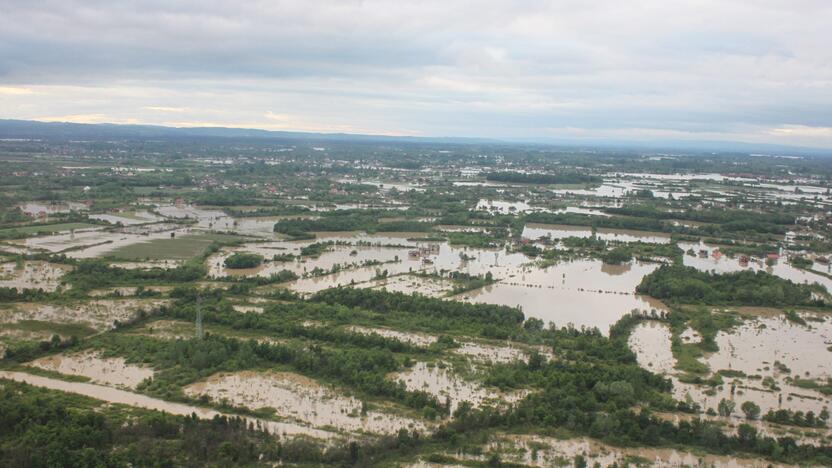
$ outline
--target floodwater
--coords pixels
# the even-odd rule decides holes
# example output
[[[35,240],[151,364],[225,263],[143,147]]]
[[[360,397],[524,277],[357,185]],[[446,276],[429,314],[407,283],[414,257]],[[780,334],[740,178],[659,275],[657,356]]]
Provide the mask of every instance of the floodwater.
[[[79,323],[88,325],[97,330],[107,330],[113,328],[116,321],[123,323],[130,321],[136,318],[140,310],[149,312],[171,302],[169,300],[159,299],[131,299],[107,300],[93,300],[82,304],[68,305],[58,305],[35,303],[17,303],[6,309],[0,310],[0,322],[13,323],[26,320],[34,320],[59,323]]]
[[[672,333],[665,323],[653,321],[645,321],[638,324],[632,331],[628,342],[630,349],[634,351],[639,365],[655,373],[664,374],[670,374],[674,372],[675,362],[671,349],[671,343]]]
[[[538,211],[550,211],[541,207],[534,207],[523,201],[512,202],[499,200],[480,199],[474,209],[478,211],[487,211],[491,213],[506,214],[514,214]]]
[[[32,202],[23,203],[17,206],[23,211],[23,213],[33,217],[38,216],[63,213],[68,213],[71,211],[79,211],[88,209],[85,204],[76,202],[57,202],[53,203],[32,201]]]
[[[523,238],[535,240],[544,237],[548,237],[554,240],[571,237],[588,238],[592,236],[592,232],[591,228],[580,226],[538,224],[530,223],[525,226],[522,235]],[[669,234],[656,232],[615,229],[599,228],[596,232],[596,237],[607,241],[624,242],[634,242],[657,243],[665,244],[671,242],[671,237]]]
[[[700,455],[669,449],[661,449],[641,447],[631,448],[623,448],[607,445],[589,438],[560,439],[529,434],[502,434],[485,447],[485,455],[476,456],[468,455],[463,457],[484,461],[493,453],[499,453],[503,461],[538,467],[571,466],[576,456],[580,455],[584,456],[588,466],[598,465],[603,466],[610,466],[615,463],[622,467],[633,463],[632,458],[643,459],[652,466],[671,467],[691,467],[700,466],[705,467],[736,468],[745,467],[762,468],[772,466],[783,467],[788,465],[772,464],[764,459],[748,459],[714,455]]]
[[[675,363],[671,350],[671,332],[665,323],[652,321],[644,322],[635,327],[628,341],[641,366],[654,372],[667,375],[674,382],[674,397],[682,401],[689,396],[705,410],[709,408],[716,410],[720,400],[725,398],[736,402],[735,418],[741,416],[740,405],[746,401],[753,401],[761,407],[763,415],[769,410],[788,409],[795,411],[813,411],[816,415],[825,408],[832,408],[832,397],[811,389],[799,388],[790,383],[790,378],[825,379],[832,375],[832,359],[827,348],[832,341],[832,322],[807,322],[812,328],[790,322],[781,316],[749,319],[728,332],[720,331],[715,339],[720,351],[706,354],[702,362],[708,365],[712,374],[722,370],[743,371],[748,377],[723,377],[724,385],[717,387],[709,396],[708,387],[682,383],[676,378]],[[768,388],[762,379],[770,379],[779,389]]]
[[[156,212],[165,217],[175,219],[192,219],[197,221],[196,226],[200,228],[221,231],[231,230],[234,226],[234,219],[223,212],[219,210],[213,210],[200,208],[193,205],[164,205],[156,207]]]
[[[657,264],[636,262],[619,265],[607,265],[598,260],[583,260],[565,261],[543,269],[535,265],[535,260],[519,252],[507,252],[501,249],[480,249],[452,246],[445,242],[423,242],[411,233],[372,235],[360,233],[325,233],[314,241],[277,241],[248,244],[219,252],[208,259],[209,274],[213,277],[238,275],[267,277],[284,269],[295,272],[301,279],[285,284],[289,289],[307,294],[333,287],[355,285],[359,287],[381,288],[408,293],[416,292],[435,297],[443,297],[453,289],[453,283],[446,279],[422,278],[408,273],[422,272],[438,275],[442,272],[456,271],[475,276],[490,273],[500,282],[481,289],[467,292],[454,298],[473,301],[521,307],[526,315],[561,325],[596,326],[604,332],[623,315],[635,309],[643,311],[665,310],[663,303],[648,297],[635,295],[634,290],[644,276],[657,268]],[[226,269],[223,260],[236,251],[256,252],[267,257],[288,253],[297,256],[301,248],[314,242],[325,242],[330,240],[340,242],[316,258],[306,257],[285,262],[272,261],[251,269]],[[388,278],[379,278],[378,273],[387,270]],[[382,262],[382,265],[362,266],[368,262]]]
[[[70,266],[59,264],[54,264],[42,261],[25,261],[21,267],[16,262],[12,262],[0,264],[0,287],[5,287],[14,288],[20,291],[27,289],[42,289],[48,292],[53,292],[60,286],[63,275],[72,269]]]
[[[335,428],[341,431],[387,434],[394,434],[403,428],[411,430],[416,429],[424,431],[426,425],[413,419],[375,410],[362,411],[362,401],[356,398],[342,395],[338,391],[324,386],[313,380],[297,374],[285,372],[244,372],[215,374],[204,381],[185,386],[185,393],[192,396],[207,395],[216,402],[226,401],[232,405],[254,409],[265,408],[272,408],[276,410],[276,415],[320,428]]]
[[[555,210],[554,213],[566,213],[579,214],[591,216],[609,217],[612,216],[600,210],[573,206],[571,206],[561,209]]]
[[[71,382],[28,374],[21,372],[0,371],[0,378],[21,382],[40,387],[77,394],[112,403],[153,410],[163,411],[174,415],[189,416],[193,414],[202,419],[211,419],[217,416],[233,416],[224,413],[200,407],[166,401],[120,389],[88,383]],[[325,440],[336,438],[337,434],[332,432],[303,426],[299,424],[272,421],[248,417],[243,417],[244,420],[267,430],[272,434],[289,437],[304,436]]]
[[[818,283],[824,286],[828,292],[832,293],[832,278],[794,267],[787,262],[787,258],[779,258],[772,266],[766,265],[764,259],[752,258],[747,261],[742,261],[740,257],[731,258],[721,253],[718,248],[702,243],[678,243],[679,247],[685,251],[684,259],[684,265],[694,267],[701,271],[707,271],[719,273],[726,273],[746,270],[757,271],[764,271],[799,284],[807,284]],[[693,256],[686,252],[693,251]]]
[[[481,303],[489,303],[520,307],[527,317],[533,317],[562,326],[572,323],[576,327],[598,327],[602,333],[606,333],[609,327],[629,312],[636,310],[648,312],[666,310],[665,305],[656,299],[632,293],[643,277],[657,268],[656,264],[637,262],[614,266],[592,259],[582,259],[562,262],[546,268],[529,268],[505,278],[501,282],[473,291],[462,294],[456,298]]]
[[[392,338],[411,345],[421,347],[427,347],[437,341],[437,337],[435,336],[422,333],[406,332],[384,328],[357,326],[348,326],[345,330],[352,332],[367,335],[373,334],[388,338]]]
[[[133,389],[144,380],[153,377],[154,371],[149,368],[125,363],[125,359],[120,357],[112,358],[102,358],[98,352],[90,351],[81,353],[53,355],[35,360],[27,365],[68,375],[88,377],[94,383]]]
[[[115,230],[103,230],[99,228],[42,236],[31,237],[22,241],[22,245],[31,250],[43,250],[55,253],[72,249],[66,255],[73,258],[91,258],[100,256],[121,247],[160,238],[169,238],[172,232],[178,235],[188,233],[190,229],[176,229],[176,225],[166,224],[154,224],[145,226],[135,225]]]
[[[477,383],[465,380],[455,375],[451,368],[450,364],[429,364],[425,362],[418,362],[411,369],[398,373],[392,374],[391,378],[404,383],[407,389],[413,391],[424,391],[434,396],[442,403],[449,402],[452,415],[462,402],[468,401],[474,408],[488,405],[497,406],[518,401],[528,395],[528,391],[520,390],[506,393],[493,389],[488,389]]]
[[[357,287],[364,288],[363,287],[409,294],[414,293],[418,293],[428,297],[439,298],[444,297],[452,291],[454,286],[454,282],[446,279],[405,274],[384,279],[371,281],[357,285]]]
[[[289,270],[302,277],[311,274],[316,268],[327,273],[335,269],[355,269],[372,262],[389,263],[397,260],[407,260],[409,249],[405,247],[400,248],[351,245],[335,245],[329,246],[327,251],[316,258],[303,257],[294,259],[290,261],[268,261],[256,268],[240,269],[225,268],[224,261],[235,252],[248,252],[260,254],[269,260],[276,255],[291,254],[299,257],[301,248],[309,244],[300,245],[287,242],[269,242],[271,243],[249,244],[242,247],[224,250],[211,256],[207,261],[210,277],[214,278],[228,276],[253,276],[268,277],[283,270]],[[390,269],[386,264],[375,266],[384,269]]]
[[[489,344],[473,342],[462,342],[459,347],[454,349],[453,352],[465,356],[474,361],[481,363],[510,363],[516,361],[526,361],[528,357],[527,349],[515,347],[508,345],[501,346]]]
[[[140,224],[156,222],[163,220],[164,219],[145,210],[140,210],[132,212],[99,214],[93,214],[89,215],[89,218],[105,221],[114,224],[119,223],[126,226]]]

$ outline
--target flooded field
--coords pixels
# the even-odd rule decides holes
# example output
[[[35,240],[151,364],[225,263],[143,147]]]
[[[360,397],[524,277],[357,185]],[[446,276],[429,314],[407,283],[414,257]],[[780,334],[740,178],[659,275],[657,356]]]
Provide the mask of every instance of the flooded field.
[[[115,213],[99,214],[90,214],[88,218],[105,221],[111,224],[132,225],[157,222],[161,221],[165,219],[146,210],[139,210],[137,211],[128,211]]]
[[[717,336],[718,352],[705,354],[701,361],[708,366],[712,375],[720,371],[739,371],[737,375],[723,377],[724,383],[715,388],[679,382],[675,368],[676,362],[671,349],[671,333],[666,324],[653,321],[644,322],[634,328],[629,343],[636,355],[640,365],[655,372],[667,375],[674,381],[674,396],[682,401],[689,396],[704,409],[715,409],[722,398],[735,401],[737,408],[745,401],[753,401],[761,407],[763,414],[770,410],[787,409],[818,414],[824,409],[832,408],[832,398],[816,390],[795,385],[795,379],[824,381],[832,375],[832,353],[827,349],[832,342],[832,326],[827,319],[821,322],[808,322],[809,326],[796,324],[781,316],[767,317],[747,318],[740,326],[728,331],[720,331]],[[736,417],[742,413],[737,409]]]
[[[828,292],[832,292],[832,278],[803,269],[795,267],[788,263],[788,257],[777,258],[772,265],[767,264],[764,259],[739,256],[732,258],[721,253],[719,248],[703,243],[679,243],[679,247],[685,251],[684,264],[698,269],[702,271],[710,271],[718,273],[726,273],[746,270],[755,271],[763,271],[800,284],[809,284],[818,283],[825,287]]]
[[[32,217],[38,217],[47,216],[51,214],[66,213],[73,211],[81,211],[89,209],[85,204],[76,202],[39,202],[33,201],[20,204],[18,206],[23,213]]]
[[[81,353],[53,355],[35,360],[27,365],[67,375],[86,377],[95,383],[123,388],[133,389],[144,380],[153,377],[154,371],[149,368],[125,363],[125,358],[103,358],[97,351],[89,351]]]
[[[208,395],[214,401],[226,401],[235,406],[241,406],[254,409],[261,408],[274,408],[277,416],[321,428],[333,428],[341,431],[383,434],[395,434],[401,428],[424,430],[426,425],[413,419],[375,410],[367,410],[362,400],[342,395],[339,391],[324,386],[313,380],[297,374],[282,372],[239,372],[214,375],[204,381],[192,384],[185,388],[185,393],[192,396]]]
[[[105,255],[118,249],[157,239],[170,239],[171,235],[180,236],[188,233],[191,229],[183,228],[168,224],[154,224],[145,226],[132,226],[107,230],[100,228],[88,229],[44,236],[31,237],[17,242],[21,246],[34,252],[40,251],[53,253],[66,252],[67,256],[80,259],[97,257]]]
[[[523,361],[527,360],[529,354],[528,350],[515,347],[508,345],[503,346],[473,342],[462,342],[459,347],[454,349],[453,352],[467,357],[475,362],[486,363],[510,363],[516,361]]]
[[[629,338],[629,347],[635,352],[638,363],[644,368],[659,374],[673,374],[676,365],[676,361],[671,350],[672,332],[666,324],[655,321],[645,321],[635,326]]]
[[[13,262],[4,263],[0,264],[0,287],[14,288],[20,291],[27,289],[41,289],[48,292],[53,292],[61,286],[62,276],[72,269],[70,266],[40,261],[26,261],[21,264]]]
[[[87,325],[97,330],[107,330],[114,327],[115,322],[125,323],[135,319],[142,310],[148,313],[171,301],[160,299],[140,299],[106,300],[102,299],[74,305],[59,305],[35,303],[16,303],[5,309],[0,309],[0,322],[13,323],[22,321],[33,320],[66,324],[77,323]]]
[[[485,447],[486,455],[477,456],[463,454],[462,459],[486,461],[490,453],[499,453],[504,461],[537,467],[572,466],[577,456],[582,456],[588,466],[639,465],[662,467],[689,467],[750,468],[783,467],[791,465],[772,464],[762,459],[747,459],[735,457],[696,454],[669,449],[641,448],[621,448],[612,446],[587,438],[560,439],[528,434],[500,434]]]
[[[597,327],[605,334],[610,326],[632,310],[647,311],[667,309],[661,302],[649,297],[637,295],[633,293],[643,276],[653,271],[659,265],[637,262],[620,265],[607,265],[599,260],[575,260],[562,262],[546,268],[523,269],[505,278],[499,283],[460,295],[459,298],[475,302],[490,303],[521,307],[526,316],[538,318],[546,323],[553,322],[559,326],[564,326],[570,323],[576,326]]]
[[[452,414],[462,402],[469,402],[474,408],[487,405],[497,406],[518,401],[527,395],[528,391],[501,392],[494,389],[488,389],[477,383],[463,379],[455,374],[449,364],[418,362],[409,370],[394,374],[390,378],[403,382],[408,390],[417,391],[424,391],[434,396],[441,402],[449,402]]]
[[[388,338],[392,338],[411,345],[422,347],[427,347],[437,341],[437,336],[420,333],[399,331],[385,328],[375,328],[359,326],[349,326],[345,329],[351,332],[369,335],[373,334]]]
[[[523,238],[534,240],[545,237],[555,240],[571,237],[589,238],[593,235],[592,229],[587,227],[578,226],[537,224],[532,223],[525,226],[522,235]],[[616,242],[631,242],[662,243],[660,244],[670,243],[671,237],[669,234],[656,232],[615,229],[599,228],[594,235],[599,239]]]
[[[363,287],[386,290],[392,292],[400,292],[408,294],[417,293],[430,297],[438,298],[447,296],[453,289],[455,285],[453,281],[437,278],[406,274],[362,283],[356,287]]]
[[[524,213],[536,211],[550,211],[540,207],[534,207],[523,201],[512,202],[499,200],[490,200],[482,199],[477,204],[474,209],[488,211],[493,213],[506,214]]]
[[[450,280],[432,277],[426,278],[407,273],[419,271],[434,274],[444,271],[457,271],[475,276],[490,273],[500,282],[454,297],[463,300],[521,307],[526,315],[563,326],[571,322],[576,326],[596,326],[603,332],[625,314],[633,310],[649,311],[666,309],[661,302],[645,296],[634,295],[634,290],[644,276],[657,268],[658,264],[635,262],[619,265],[608,265],[598,260],[580,260],[566,261],[544,268],[536,266],[534,260],[522,254],[497,250],[454,247],[445,242],[429,243],[407,238],[351,233],[320,236],[315,242],[337,241],[342,243],[329,246],[319,257],[299,257],[301,249],[314,241],[293,242],[289,241],[254,243],[213,254],[207,261],[210,277],[237,276],[269,276],[286,269],[295,273],[302,279],[285,284],[288,288],[303,293],[312,293],[334,287],[352,285],[408,293],[416,292],[433,297],[445,297],[455,286]],[[275,255],[291,254],[296,257],[289,261],[271,261],[252,269],[227,269],[223,260],[236,251],[254,252],[268,258]],[[379,279],[378,274],[385,271],[388,277]]]

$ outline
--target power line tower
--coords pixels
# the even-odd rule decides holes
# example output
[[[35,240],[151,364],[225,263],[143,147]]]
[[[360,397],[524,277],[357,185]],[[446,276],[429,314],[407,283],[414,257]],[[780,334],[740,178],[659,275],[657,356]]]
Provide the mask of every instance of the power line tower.
[[[197,339],[203,339],[204,335],[203,320],[202,301],[202,297],[198,295],[197,300],[196,323],[196,335]]]

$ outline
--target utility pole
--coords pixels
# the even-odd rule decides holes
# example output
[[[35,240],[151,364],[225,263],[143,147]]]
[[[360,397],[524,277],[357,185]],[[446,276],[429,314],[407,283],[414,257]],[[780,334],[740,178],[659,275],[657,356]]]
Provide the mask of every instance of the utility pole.
[[[203,339],[204,335],[203,322],[203,313],[201,305],[202,305],[202,297],[198,295],[197,300],[196,323],[196,335],[197,339]]]

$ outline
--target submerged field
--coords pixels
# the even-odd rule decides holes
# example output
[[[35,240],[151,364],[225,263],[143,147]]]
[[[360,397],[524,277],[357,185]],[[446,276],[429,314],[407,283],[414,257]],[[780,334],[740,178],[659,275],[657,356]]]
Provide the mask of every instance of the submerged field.
[[[52,444],[36,459],[105,465],[338,466],[828,466],[832,461],[832,295],[829,170],[818,161],[762,157],[650,155],[514,153],[508,149],[338,147],[297,145],[281,147],[239,145],[210,154],[195,146],[170,159],[135,148],[143,170],[113,170],[109,154],[89,164],[6,161],[22,174],[31,163],[45,176],[5,184],[3,192],[11,202],[0,214],[0,390],[3,400],[0,465],[22,464],[39,440]],[[97,192],[111,181],[120,181],[119,190]]]

